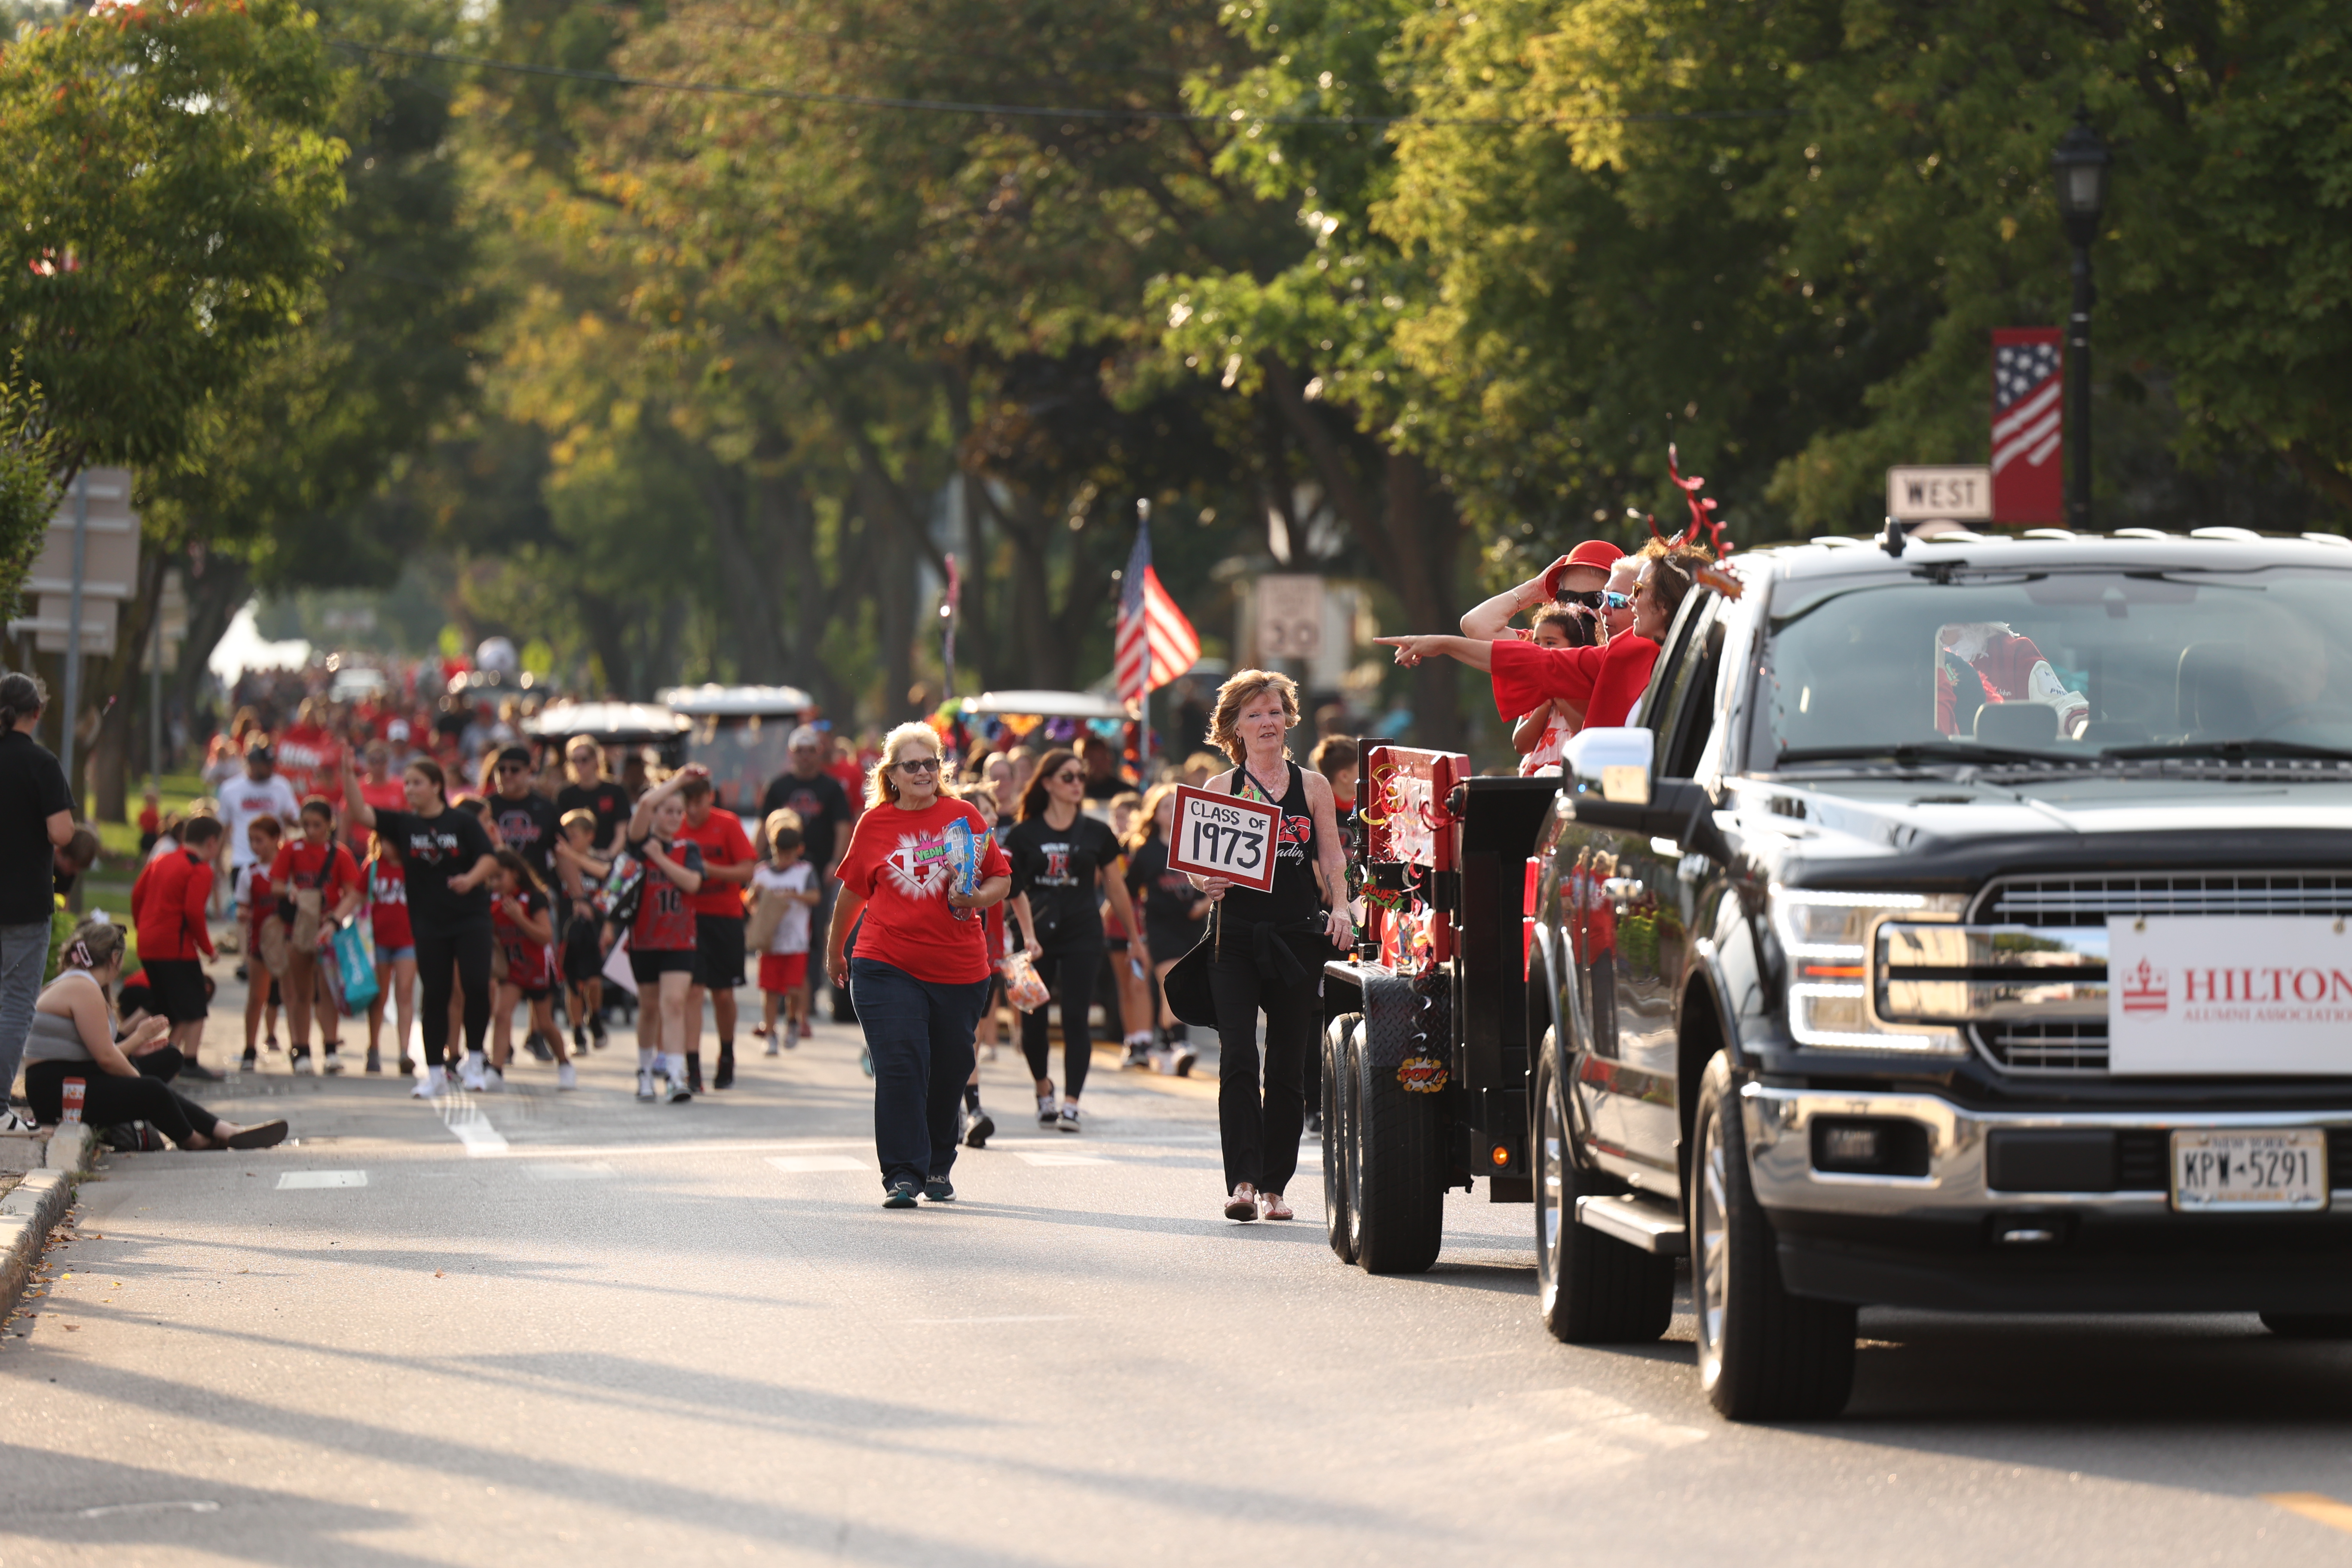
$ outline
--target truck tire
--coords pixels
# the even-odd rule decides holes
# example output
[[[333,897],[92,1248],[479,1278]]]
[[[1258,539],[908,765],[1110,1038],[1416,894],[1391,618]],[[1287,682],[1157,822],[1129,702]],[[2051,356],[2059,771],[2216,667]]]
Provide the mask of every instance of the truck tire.
[[[1435,1096],[1407,1091],[1398,1083],[1395,1068],[1377,1068],[1367,1028],[1353,1030],[1349,1043],[1348,1173],[1356,1260],[1369,1274],[1423,1273],[1435,1262],[1441,1247],[1445,1172]]]
[[[1654,1255],[1576,1224],[1574,1217],[1580,1173],[1570,1147],[1565,1091],[1554,1065],[1552,1032],[1547,1030],[1537,1071],[1533,1147],[1538,1163],[1535,1194],[1540,1312],[1547,1330],[1557,1339],[1569,1343],[1647,1342],[1661,1338],[1672,1321],[1675,1273],[1673,1258]]]
[[[2261,1320],[2271,1334],[2283,1338],[2310,1340],[2333,1340],[2352,1338],[2352,1313],[2291,1313],[2265,1311],[2260,1314]]]
[[[1328,1238],[1332,1251],[1344,1264],[1356,1262],[1356,1240],[1352,1225],[1349,1159],[1350,1149],[1349,1078],[1347,1072],[1349,1046],[1363,1022],[1361,1014],[1348,1014],[1327,1025],[1320,1045],[1321,1058],[1320,1105],[1323,1131],[1322,1170]]]
[[[1782,1285],[1774,1235],[1750,1184],[1738,1099],[1727,1056],[1718,1052],[1706,1068],[1699,1088],[1688,1216],[1698,1358],[1703,1387],[1717,1412],[1735,1421],[1818,1418],[1837,1415],[1849,1398],[1854,1365],[1855,1307],[1790,1295]]]

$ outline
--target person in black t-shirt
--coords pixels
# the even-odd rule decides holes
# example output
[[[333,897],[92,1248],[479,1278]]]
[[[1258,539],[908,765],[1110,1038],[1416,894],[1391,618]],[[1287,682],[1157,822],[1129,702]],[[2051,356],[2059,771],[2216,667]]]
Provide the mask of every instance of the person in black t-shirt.
[[[1013,872],[1013,909],[1039,974],[1060,1001],[1066,1096],[1057,1110],[1050,1075],[1050,1037],[1045,1005],[1022,1018],[1023,1047],[1035,1080],[1039,1124],[1075,1133],[1080,1130],[1079,1100],[1092,1056],[1087,1014],[1104,956],[1105,935],[1098,900],[1106,894],[1130,937],[1130,956],[1150,967],[1148,938],[1139,928],[1122,873],[1120,847],[1108,825],[1081,812],[1087,784],[1084,765],[1069,750],[1047,752],[1021,803],[1021,820],[1003,841]]]
[[[1078,742],[1085,770],[1084,797],[1089,800],[1108,801],[1132,789],[1132,784],[1123,777],[1115,749],[1099,735],[1088,731]]]
[[[393,841],[403,863],[422,993],[420,1017],[426,1070],[414,1092],[428,1100],[447,1093],[446,1064],[453,990],[462,990],[467,1089],[487,1088],[485,1044],[489,1024],[492,934],[490,902],[485,884],[496,867],[493,846],[483,824],[471,814],[447,806],[444,772],[432,759],[415,758],[403,773],[408,811],[375,810],[362,799],[346,754],[342,772],[346,809],[352,820]]]
[[[1128,842],[1127,886],[1142,909],[1154,974],[1164,985],[1160,999],[1160,1042],[1151,1054],[1153,1068],[1165,1075],[1188,1076],[1199,1055],[1190,1045],[1188,1026],[1175,1017],[1163,992],[1166,973],[1206,933],[1210,901],[1193,887],[1186,874],[1167,868],[1168,842],[1173,832],[1177,784],[1157,784],[1147,798],[1137,827]]]
[[[529,751],[519,745],[503,748],[494,762],[492,777],[497,792],[489,802],[499,844],[519,853],[545,887],[556,882],[553,850],[560,833],[561,811],[533,787]]]
[[[810,724],[795,728],[787,743],[788,770],[770,783],[762,797],[759,826],[778,809],[791,809],[801,820],[805,861],[816,868],[820,901],[812,911],[812,931],[828,931],[839,865],[849,841],[848,828],[857,817],[838,779],[825,771],[826,741],[824,733]],[[823,965],[810,963],[807,975],[808,991],[801,1025],[803,1038],[810,1037],[814,990]],[[763,858],[768,851],[762,825],[755,847]]]
[[[56,856],[75,837],[74,803],[58,759],[33,739],[47,699],[45,686],[33,677],[13,672],[0,678],[0,1090],[15,1081],[43,982],[48,955]],[[24,1124],[0,1102],[0,1131],[25,1131]]]
[[[632,800],[623,784],[604,775],[602,746],[592,737],[584,734],[572,737],[566,746],[566,767],[571,782],[557,793],[554,803],[558,819],[575,809],[590,810],[598,820],[593,848],[601,856],[609,857],[617,850],[620,833],[631,815]]]

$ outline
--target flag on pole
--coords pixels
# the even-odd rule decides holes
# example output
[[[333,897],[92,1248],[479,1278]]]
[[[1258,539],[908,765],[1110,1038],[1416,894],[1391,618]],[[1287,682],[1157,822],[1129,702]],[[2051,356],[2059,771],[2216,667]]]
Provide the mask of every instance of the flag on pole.
[[[1998,329],[1993,331],[1993,385],[1990,460],[1994,520],[2005,523],[2059,523],[2064,520],[2061,455],[2063,447],[2063,358],[2059,328]]]
[[[1139,705],[1152,690],[1174,681],[1199,658],[1200,644],[1196,631],[1162,586],[1152,565],[1146,503],[1140,503],[1137,538],[1123,575],[1115,640],[1115,680],[1120,700]]]

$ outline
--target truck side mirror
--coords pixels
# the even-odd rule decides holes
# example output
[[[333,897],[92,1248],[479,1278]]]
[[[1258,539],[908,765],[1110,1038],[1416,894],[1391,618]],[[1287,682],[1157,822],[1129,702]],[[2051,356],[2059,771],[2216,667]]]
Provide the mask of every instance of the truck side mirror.
[[[1570,792],[1578,795],[1595,794],[1608,803],[1643,805],[1651,803],[1651,773],[1656,738],[1648,728],[1587,728],[1570,739],[1564,749],[1564,771],[1571,782]]]

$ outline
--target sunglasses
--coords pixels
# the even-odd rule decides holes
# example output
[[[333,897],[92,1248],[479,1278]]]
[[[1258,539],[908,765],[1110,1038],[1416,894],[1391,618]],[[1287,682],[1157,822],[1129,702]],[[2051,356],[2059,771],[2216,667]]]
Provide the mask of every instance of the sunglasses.
[[[1555,594],[1555,602],[1565,605],[1579,605],[1590,609],[1601,608],[1606,595],[1604,590],[1575,591],[1563,591]]]
[[[940,760],[934,758],[906,760],[894,764],[899,771],[910,773],[937,773],[940,766]]]
[[[1085,775],[1082,771],[1066,770],[1052,775],[1050,782],[1060,784],[1067,784],[1083,782]]]
[[[499,775],[525,773],[529,771],[525,765],[515,763],[501,763],[495,766],[494,773]]]
[[[1633,597],[1632,594],[1611,591],[1602,591],[1600,595],[1603,606],[1610,609],[1622,609],[1630,606]]]

